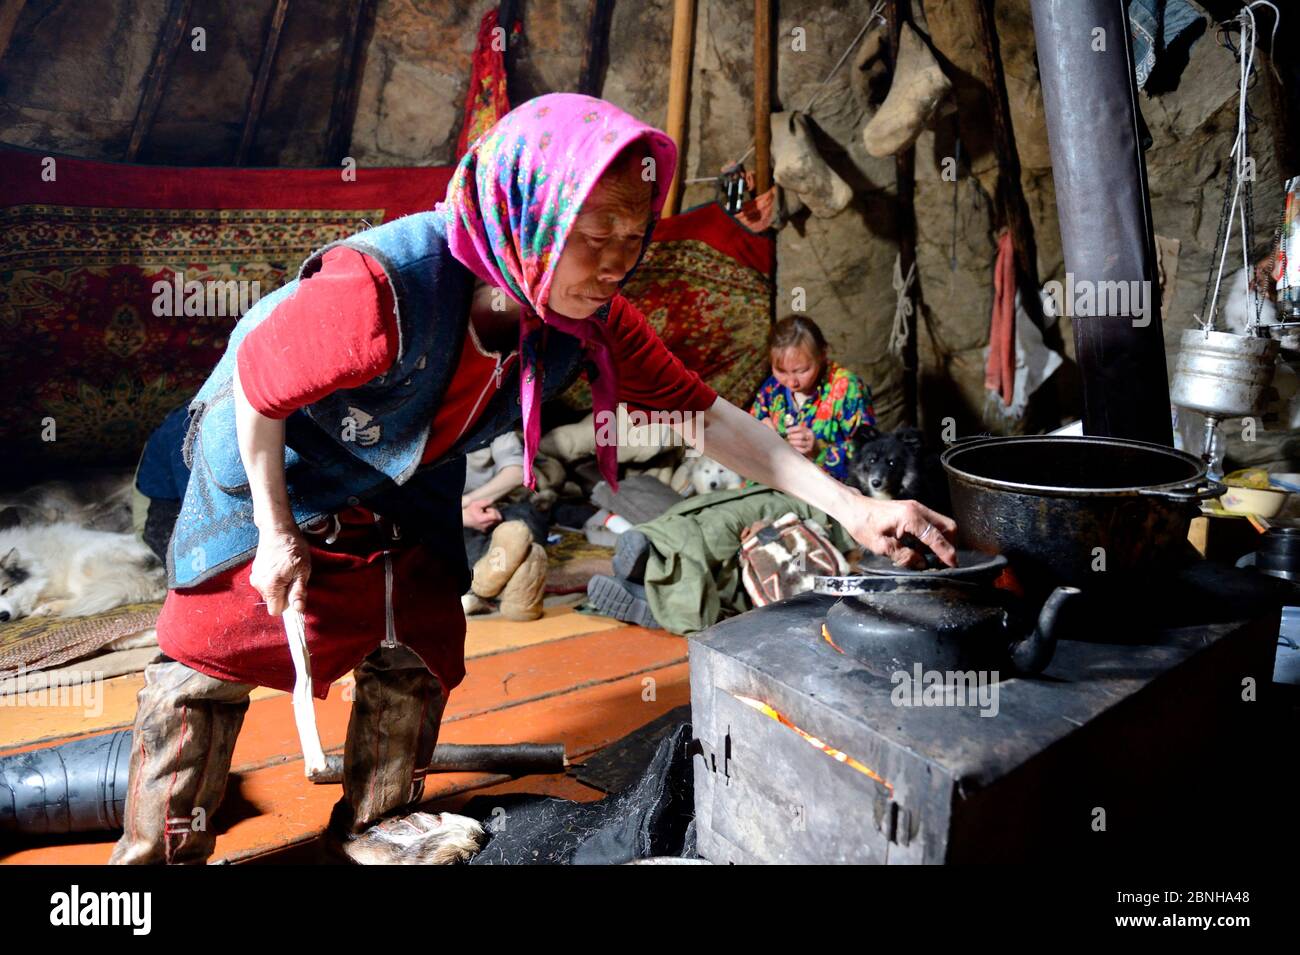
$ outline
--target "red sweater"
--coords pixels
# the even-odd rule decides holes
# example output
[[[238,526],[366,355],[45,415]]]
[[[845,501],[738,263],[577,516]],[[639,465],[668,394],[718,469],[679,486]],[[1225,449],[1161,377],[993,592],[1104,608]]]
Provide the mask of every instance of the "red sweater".
[[[385,372],[397,358],[397,332],[393,293],[377,261],[348,247],[336,247],[325,254],[321,269],[300,283],[300,288],[242,341],[237,354],[240,382],[252,406],[266,417],[279,419],[337,389],[356,387]],[[615,297],[609,315],[610,338],[619,379],[618,398],[634,410],[707,410],[718,394],[667,350],[643,315],[621,295]],[[421,463],[426,463],[446,453],[477,420],[491,395],[497,356],[481,349],[470,325],[451,383],[435,416]],[[503,374],[513,366],[516,356],[503,363]]]

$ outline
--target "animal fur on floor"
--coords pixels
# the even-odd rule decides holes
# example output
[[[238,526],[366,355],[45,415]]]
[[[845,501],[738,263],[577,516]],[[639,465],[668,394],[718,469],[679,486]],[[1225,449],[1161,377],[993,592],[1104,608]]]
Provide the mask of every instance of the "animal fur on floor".
[[[390,818],[343,842],[342,851],[356,863],[366,865],[443,865],[466,861],[478,852],[487,837],[483,828],[475,819],[450,813],[415,812],[408,815]]]
[[[132,531],[133,474],[125,473],[94,476],[75,480],[54,480],[37,484],[17,492],[0,493],[0,528],[36,526],[64,522],[96,530],[116,532]]]
[[[166,592],[165,570],[145,543],[130,534],[92,530],[63,522],[43,525],[11,527],[0,532],[0,622],[31,616],[77,617],[96,614],[125,604],[163,600]]]

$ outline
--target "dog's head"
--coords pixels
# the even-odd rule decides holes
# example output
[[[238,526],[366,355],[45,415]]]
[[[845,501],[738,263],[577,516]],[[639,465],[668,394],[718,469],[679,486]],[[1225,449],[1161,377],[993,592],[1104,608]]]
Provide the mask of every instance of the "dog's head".
[[[913,490],[919,478],[921,458],[924,448],[922,433],[915,427],[905,427],[891,433],[878,431],[873,425],[860,430],[855,438],[853,458],[849,465],[847,483],[873,498],[884,500],[892,500],[904,495],[904,489]]]
[[[705,494],[713,491],[735,489],[742,485],[743,479],[735,472],[707,457],[702,456],[696,462],[691,474],[691,483],[697,494]]]
[[[17,547],[10,547],[0,558],[0,622],[15,620],[28,616],[36,607],[38,598],[46,583],[45,578],[24,560]]]

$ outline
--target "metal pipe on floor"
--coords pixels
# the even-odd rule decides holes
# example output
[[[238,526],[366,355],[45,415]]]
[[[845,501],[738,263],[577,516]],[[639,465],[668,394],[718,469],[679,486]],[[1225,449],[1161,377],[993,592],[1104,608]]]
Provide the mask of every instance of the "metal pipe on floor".
[[[99,831],[122,828],[133,731],[123,730],[0,758],[0,832],[47,834]],[[564,773],[568,764],[563,743],[469,744],[440,743],[436,746],[427,772],[485,772],[515,776]],[[342,755],[327,756],[327,772],[312,778],[313,782],[342,782]]]

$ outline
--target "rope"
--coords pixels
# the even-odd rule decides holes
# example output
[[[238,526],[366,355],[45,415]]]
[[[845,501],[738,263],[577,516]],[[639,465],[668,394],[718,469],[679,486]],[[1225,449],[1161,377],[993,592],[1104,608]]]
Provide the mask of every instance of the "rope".
[[[1194,316],[1195,321],[1207,334],[1214,329],[1218,299],[1234,221],[1237,217],[1239,196],[1243,199],[1240,209],[1241,241],[1243,262],[1249,290],[1250,262],[1250,234],[1253,230],[1253,221],[1248,222],[1248,216],[1253,219],[1252,189],[1247,179],[1248,142],[1247,135],[1247,90],[1253,67],[1257,29],[1253,7],[1263,5],[1270,8],[1274,15],[1273,42],[1280,13],[1270,0],[1254,0],[1244,6],[1237,18],[1241,25],[1241,51],[1239,57],[1239,96],[1237,134],[1229,155],[1234,161],[1233,169],[1235,182],[1229,202],[1225,194],[1226,215],[1221,216],[1220,233],[1223,243],[1208,305],[1201,316]],[[1257,332],[1262,305],[1257,288],[1255,294],[1255,314],[1247,319],[1248,332],[1253,335]],[[1241,196],[1245,183],[1245,197]]]
[[[830,81],[834,76],[878,17],[883,21],[885,20],[881,12],[884,6],[884,0],[878,0],[861,29],[826,76],[816,88],[802,111],[805,115],[809,115],[813,107]]]
[[[912,262],[905,281],[901,272],[901,255],[896,255],[893,271],[892,284],[897,296],[895,312],[889,340],[889,350],[891,354],[901,354],[907,337],[908,318],[914,313],[914,304],[910,295],[911,286],[915,283],[916,261]]]

